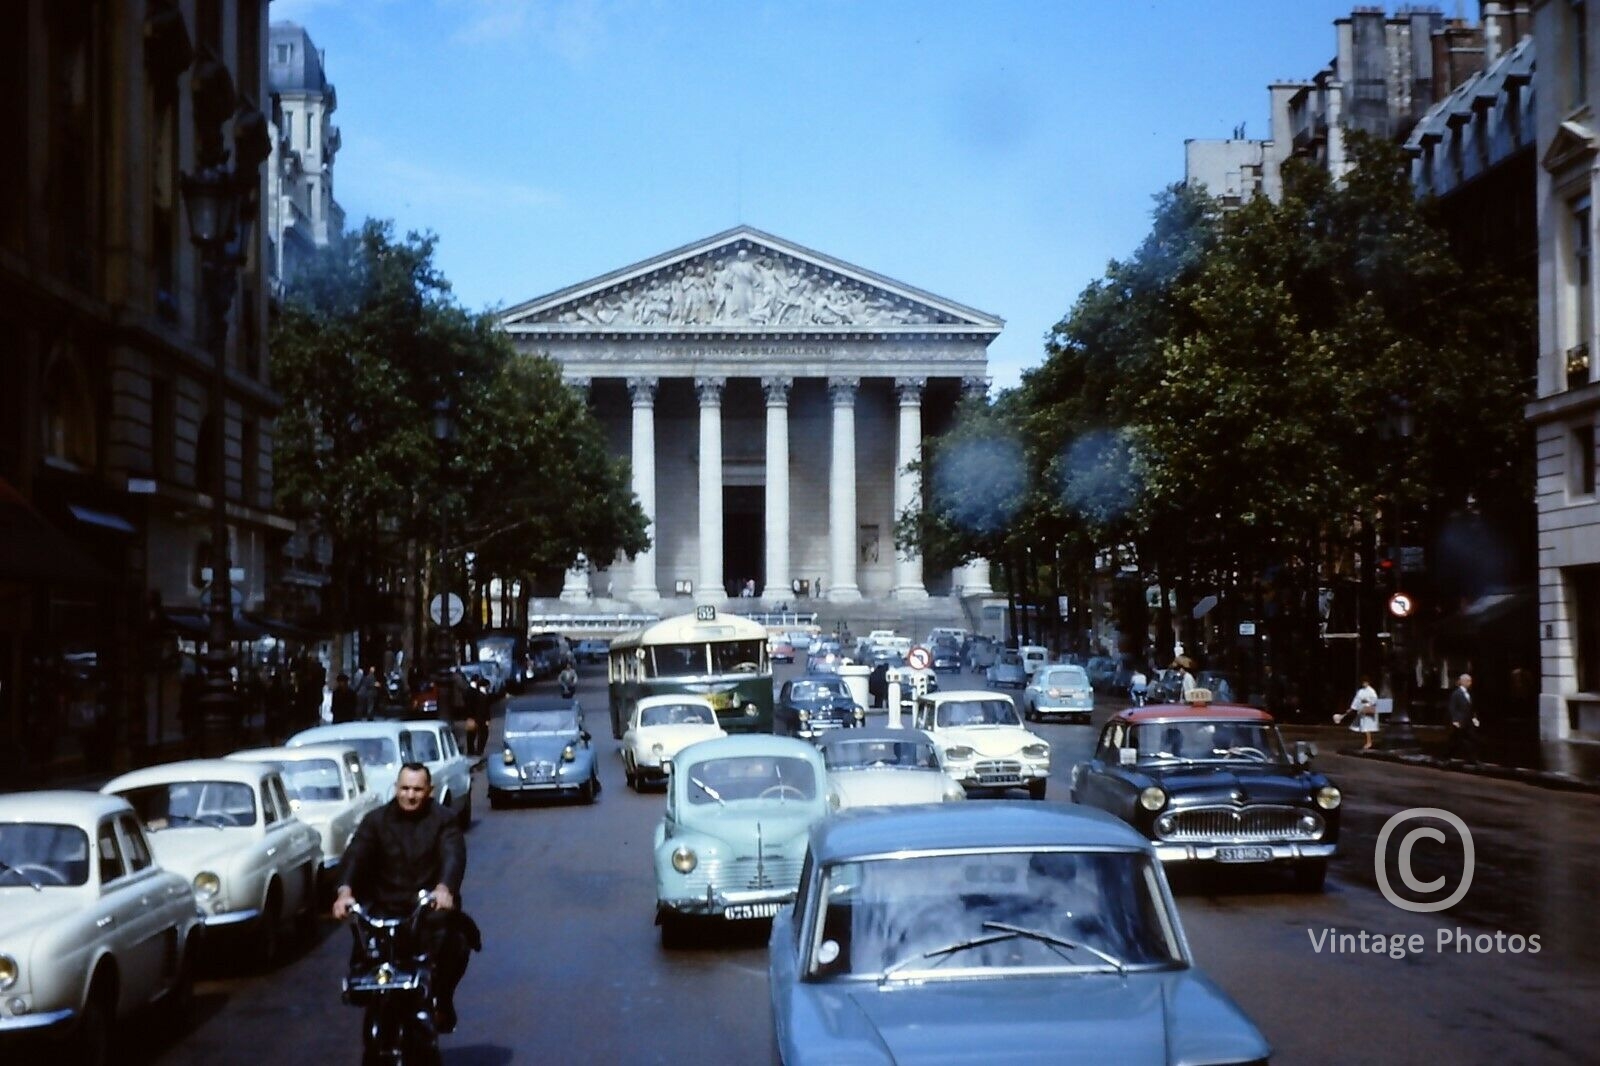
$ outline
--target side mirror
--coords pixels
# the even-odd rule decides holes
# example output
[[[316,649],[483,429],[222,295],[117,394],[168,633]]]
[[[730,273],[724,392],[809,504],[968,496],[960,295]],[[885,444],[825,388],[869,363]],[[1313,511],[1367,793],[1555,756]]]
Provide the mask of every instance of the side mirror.
[[[1294,760],[1297,765],[1303,766],[1308,765],[1318,752],[1316,746],[1313,742],[1303,741],[1296,741],[1294,747]]]

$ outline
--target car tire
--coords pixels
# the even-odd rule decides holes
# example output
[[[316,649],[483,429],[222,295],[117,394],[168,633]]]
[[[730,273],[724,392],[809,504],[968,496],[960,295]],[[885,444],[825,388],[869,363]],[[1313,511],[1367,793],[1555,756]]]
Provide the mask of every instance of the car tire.
[[[632,766],[631,762],[625,754],[624,756],[624,767],[625,777],[627,785],[637,793],[643,791],[640,777]]]
[[[275,880],[268,888],[266,899],[255,933],[255,961],[259,972],[270,972],[280,956],[282,949],[281,929],[282,919],[282,893]]]
[[[458,816],[461,829],[464,831],[469,828],[472,822],[473,812],[473,799],[470,790],[465,794],[465,799]]]
[[[115,1000],[114,980],[103,965],[95,977],[76,1024],[72,1039],[73,1062],[86,1066],[104,1066],[109,1062],[115,1014],[114,1006]]]
[[[1324,889],[1328,862],[1324,859],[1301,861],[1294,866],[1292,874],[1295,891],[1306,893],[1321,893]]]
[[[690,945],[690,919],[669,910],[662,910],[660,917],[661,945],[663,949],[671,951],[684,949]]]
[[[501,793],[496,790],[490,789],[488,792],[488,799],[491,810],[501,810],[507,805],[507,799]]]
[[[597,779],[592,769],[591,776],[580,789],[580,800],[586,804],[592,804],[596,802],[599,789]]]
[[[1045,799],[1048,785],[1048,779],[1034,779],[1028,783],[1027,788],[1030,799],[1037,801],[1041,801]]]
[[[186,1033],[193,1015],[196,958],[199,942],[198,934],[192,933],[181,947],[177,963],[178,971],[173,985],[164,996],[161,1006],[163,1020],[170,1031],[176,1033]]]

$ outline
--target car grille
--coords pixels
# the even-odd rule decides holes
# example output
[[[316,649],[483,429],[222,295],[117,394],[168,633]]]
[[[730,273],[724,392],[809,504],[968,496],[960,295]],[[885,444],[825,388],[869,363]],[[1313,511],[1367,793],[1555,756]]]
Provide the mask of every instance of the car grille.
[[[522,764],[523,777],[526,781],[536,783],[552,781],[556,779],[556,765],[553,761],[545,760],[537,760]]]
[[[1318,832],[1307,832],[1300,821],[1304,811],[1293,807],[1256,806],[1243,808],[1223,807],[1199,808],[1175,812],[1171,830],[1160,834],[1161,839],[1177,841],[1240,841],[1309,840],[1317,838]],[[1318,816],[1318,830],[1322,826]]]
[[[734,892],[769,889],[774,890],[793,890],[798,884],[801,865],[800,859],[768,858],[758,866],[757,860],[753,857],[730,860],[703,860],[684,880],[689,892],[695,895],[704,895],[708,886],[714,891]]]
[[[1022,783],[1020,762],[1012,760],[1000,760],[998,761],[981,761],[975,764],[974,770],[980,785],[1012,785]]]

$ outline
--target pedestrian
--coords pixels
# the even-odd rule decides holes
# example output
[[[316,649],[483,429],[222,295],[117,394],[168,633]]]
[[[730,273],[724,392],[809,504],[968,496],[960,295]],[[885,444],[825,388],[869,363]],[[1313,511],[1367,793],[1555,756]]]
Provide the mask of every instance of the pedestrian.
[[[354,720],[357,712],[356,697],[355,692],[351,689],[349,676],[342,672],[336,677],[331,699],[331,714],[333,723],[340,723]]]
[[[363,721],[372,720],[375,716],[378,686],[376,676],[376,667],[369,662],[363,669],[353,688],[356,702],[356,714]]]
[[[469,694],[466,725],[468,755],[474,757],[484,755],[489,727],[491,699],[488,689],[488,680],[480,677],[473,680]]]
[[[1454,758],[1463,753],[1465,761],[1476,764],[1479,760],[1478,729],[1480,725],[1470,694],[1473,679],[1469,673],[1462,673],[1457,680],[1457,685],[1448,698],[1449,732],[1445,749],[1445,758]]]
[[[564,661],[563,667],[558,677],[558,684],[562,698],[570,698],[575,696],[578,683],[578,676],[571,659]]]
[[[1186,657],[1179,657],[1173,661],[1173,669],[1180,671],[1181,685],[1181,702],[1188,703],[1191,694],[1197,686],[1195,678],[1191,670],[1192,660]]]
[[[1347,711],[1336,717],[1340,721],[1349,720],[1349,728],[1362,734],[1364,738],[1363,750],[1371,750],[1378,727],[1377,702],[1378,696],[1367,675],[1363,675]]]

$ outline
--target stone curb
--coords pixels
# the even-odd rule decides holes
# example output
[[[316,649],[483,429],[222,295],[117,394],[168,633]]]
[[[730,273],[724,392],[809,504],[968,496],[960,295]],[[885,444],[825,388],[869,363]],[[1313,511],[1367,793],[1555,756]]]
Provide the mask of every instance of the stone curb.
[[[1338,754],[1348,757],[1430,768],[1446,772],[1461,773],[1512,781],[1537,787],[1594,794],[1600,794],[1600,781],[1585,779],[1557,771],[1548,771],[1490,763],[1470,763],[1457,759],[1446,759],[1417,751],[1347,748],[1338,750]]]

